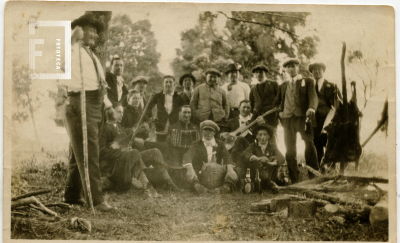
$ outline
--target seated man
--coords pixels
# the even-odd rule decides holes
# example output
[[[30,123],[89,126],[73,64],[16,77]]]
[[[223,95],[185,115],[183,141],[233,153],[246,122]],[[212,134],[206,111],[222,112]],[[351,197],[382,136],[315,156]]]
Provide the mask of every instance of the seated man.
[[[245,171],[250,167],[250,171],[252,182],[255,175],[257,170],[258,170],[261,181],[261,189],[271,189],[274,193],[278,192],[278,188],[275,183],[277,176],[278,169],[279,165],[284,164],[285,160],[283,156],[277,147],[275,143],[272,142],[273,130],[269,126],[265,125],[259,125],[255,130],[256,138],[256,142],[249,145],[249,146],[242,154],[243,164],[245,168],[241,169]],[[239,179],[244,180],[244,176]]]
[[[113,122],[108,122],[104,128],[100,140],[100,166],[102,174],[108,178],[110,182],[114,184],[118,188],[123,190],[129,188],[131,180],[137,189],[138,188],[143,187],[147,196],[152,197],[160,197],[148,181],[146,177],[142,172],[145,167],[154,166],[154,172],[158,178],[157,181],[163,181],[168,188],[172,190],[180,190],[172,181],[168,173],[160,151],[157,149],[151,149],[141,152],[128,146],[128,145],[122,142],[131,140],[131,135],[123,128],[119,124],[123,116],[123,109],[121,104],[118,103],[114,105],[116,113],[116,120]],[[130,179],[132,178],[138,179],[139,180]],[[147,169],[146,173],[150,172]]]
[[[191,118],[191,109],[189,105],[185,105],[179,108],[179,121],[171,126],[170,126],[166,141],[168,145],[167,153],[171,156],[168,156],[168,164],[174,166],[183,166],[184,155],[188,152],[190,147],[194,141],[198,140],[200,137],[198,126],[190,122]],[[170,171],[171,177],[179,184],[184,184],[182,172],[176,171]]]
[[[123,116],[121,122],[121,126],[127,129],[135,128],[138,122],[143,111],[141,107],[140,106],[140,101],[141,95],[139,91],[137,90],[131,89],[128,94],[127,99],[128,99],[128,103],[126,107],[124,108],[123,112]],[[145,115],[144,119],[143,117],[143,122],[139,129],[140,129],[136,134],[137,139],[138,138],[146,139],[150,136],[148,132],[149,128],[148,122],[150,122],[150,119]]]
[[[231,156],[225,147],[224,143],[220,140],[214,138],[214,136],[219,130],[218,124],[210,120],[207,120],[200,123],[200,127],[202,134],[202,139],[195,141],[190,148],[191,160],[191,163],[184,166],[188,169],[187,174],[187,178],[192,183],[193,187],[197,193],[204,193],[208,191],[202,184],[201,186],[199,179],[207,163],[214,163],[227,165],[227,168],[223,185],[220,187],[213,190],[213,192],[220,193],[222,194],[231,192],[237,182],[238,177],[233,167],[234,163]]]

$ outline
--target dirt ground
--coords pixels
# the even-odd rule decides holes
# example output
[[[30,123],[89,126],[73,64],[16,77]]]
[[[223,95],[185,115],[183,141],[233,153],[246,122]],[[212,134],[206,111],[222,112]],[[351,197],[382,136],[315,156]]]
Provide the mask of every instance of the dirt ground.
[[[207,241],[232,240],[269,240],[290,241],[294,240],[311,241],[388,241],[388,230],[372,228],[368,222],[355,222],[347,221],[342,225],[329,221],[327,217],[295,219],[283,216],[249,215],[250,204],[273,196],[269,194],[244,194],[237,192],[227,195],[221,195],[209,194],[200,196],[188,191],[179,193],[158,189],[162,199],[144,199],[140,191],[133,189],[124,193],[111,192],[106,194],[107,201],[118,208],[116,212],[108,213],[96,211],[96,216],[92,215],[88,209],[77,206],[71,209],[52,208],[61,215],[59,220],[28,209],[19,210],[22,214],[12,214],[11,227],[11,239],[18,239],[119,240],[161,240],[165,241],[174,240],[203,240]],[[37,196],[43,202],[61,202],[66,174],[65,165],[66,159],[63,155],[45,154],[46,159],[54,161],[50,163],[40,163],[44,159],[35,157],[24,161],[17,167],[13,168],[12,181],[12,195],[22,194],[22,189],[32,191],[43,187],[53,189],[52,193]],[[91,221],[92,230],[90,233],[70,227],[69,220],[74,217],[78,217]]]

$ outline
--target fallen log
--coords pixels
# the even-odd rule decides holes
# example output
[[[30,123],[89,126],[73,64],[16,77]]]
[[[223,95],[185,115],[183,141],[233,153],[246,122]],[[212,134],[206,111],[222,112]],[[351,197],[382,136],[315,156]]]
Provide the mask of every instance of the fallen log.
[[[388,199],[387,195],[386,195],[381,198],[381,199],[371,210],[369,217],[370,222],[372,226],[377,227],[383,228],[388,227]]]
[[[307,191],[303,191],[299,194],[301,194],[306,197],[320,199],[327,201],[334,204],[347,204],[360,207],[361,208],[366,207],[368,206],[367,202],[364,201],[360,199],[353,199],[335,196],[336,195],[332,195],[325,193],[318,192],[310,190],[309,190]]]
[[[350,209],[339,205],[333,204],[328,204],[323,208],[328,212],[334,214],[339,214],[352,215],[359,214],[370,213],[372,208],[370,207],[365,207],[361,209]]]
[[[45,207],[62,207],[70,209],[73,207],[69,204],[65,203],[51,203],[49,204],[44,204]]]
[[[252,203],[250,209],[253,212],[268,212],[268,214],[271,210],[271,200],[264,200],[256,203]]]
[[[12,202],[11,207],[11,209],[14,209],[23,206],[29,206],[36,209],[56,217],[59,215],[57,213],[49,209],[42,204],[36,197],[32,196],[28,198],[26,198],[20,199]],[[34,206],[37,205],[39,206]]]
[[[350,176],[337,175],[333,176],[324,176],[322,177],[324,181],[335,180],[344,179],[349,181],[353,181],[363,183],[383,183],[388,184],[388,179],[381,178],[377,177],[366,177]]]
[[[48,193],[52,191],[48,189],[43,189],[45,190],[40,190],[31,192],[17,196],[12,198],[11,201],[15,201],[16,200],[25,198],[38,195]]]
[[[324,175],[322,174],[316,170],[305,164],[301,166],[305,167],[303,168],[307,168],[306,169],[317,177],[320,177]]]
[[[21,199],[20,199],[16,201],[12,201],[11,204],[11,209],[13,209],[24,206],[27,206],[31,204],[35,204],[39,201],[34,197],[32,195],[32,197]]]

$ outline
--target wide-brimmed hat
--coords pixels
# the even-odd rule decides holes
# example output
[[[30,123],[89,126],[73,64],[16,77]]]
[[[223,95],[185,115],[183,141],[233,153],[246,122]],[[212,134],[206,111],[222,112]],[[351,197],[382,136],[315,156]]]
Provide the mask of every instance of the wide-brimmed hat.
[[[179,79],[179,83],[182,87],[183,85],[183,80],[186,78],[191,78],[193,82],[193,86],[196,82],[196,79],[195,78],[192,74],[188,73],[189,74],[185,74]]]
[[[321,67],[325,73],[326,67],[323,63],[312,63],[314,64],[310,64],[308,69],[311,73],[313,69],[317,67]]]
[[[88,26],[88,25],[92,26],[97,29],[97,34],[104,31],[105,29],[105,25],[92,14],[88,13],[87,13],[76,19],[71,23],[71,28],[73,29],[77,26],[82,26],[80,27]]]
[[[274,134],[274,129],[270,126],[266,124],[263,124],[258,126],[253,130],[254,135],[255,134],[256,134],[261,130],[266,130],[268,134],[272,137]]]
[[[135,85],[137,82],[142,81],[144,81],[147,85],[149,81],[149,78],[145,76],[139,76],[135,78],[131,81],[131,85]]]
[[[212,68],[208,69],[205,73],[206,75],[210,73],[212,73],[218,75],[220,77],[221,77],[221,73],[216,69],[215,68]]]
[[[294,63],[297,64],[300,64],[299,60],[296,58],[290,58],[286,60],[283,64],[284,69],[287,65]]]
[[[224,73],[227,74],[230,72],[235,72],[239,71],[239,70],[238,66],[234,63],[232,63],[228,65],[228,70]]]
[[[262,70],[266,72],[268,72],[268,69],[266,68],[267,67],[261,64],[260,64],[258,65],[254,67],[253,66],[252,73],[253,73],[257,70]]]
[[[206,120],[200,123],[200,128],[201,130],[206,129],[210,129],[216,131],[214,132],[219,132],[219,127],[216,123],[211,120]]]

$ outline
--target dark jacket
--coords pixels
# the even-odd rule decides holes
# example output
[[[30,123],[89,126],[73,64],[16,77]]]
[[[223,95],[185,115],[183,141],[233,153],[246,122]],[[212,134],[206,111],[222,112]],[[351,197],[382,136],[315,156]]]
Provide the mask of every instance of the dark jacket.
[[[262,151],[262,150],[258,145],[258,143],[253,143],[249,145],[245,151],[243,151],[242,155],[243,161],[246,163],[244,164],[249,163],[251,157],[254,155],[258,157],[262,157],[264,156],[268,157],[272,156],[276,156],[277,161],[278,165],[283,165],[285,161],[284,157],[277,147],[276,144],[269,142],[266,148],[265,153],[264,155]]]
[[[198,173],[201,169],[203,165],[203,162],[208,163],[207,149],[206,148],[201,138],[193,143],[190,149],[191,159],[194,171],[195,171],[197,175]],[[216,141],[217,146],[212,149],[216,152],[216,161],[218,164],[222,164],[222,160],[224,165],[225,165],[229,164],[234,165],[231,155],[227,150],[224,144],[221,140],[215,139]]]
[[[189,96],[184,92],[181,92],[183,93],[179,96],[181,96],[183,100],[183,104],[186,105],[190,105],[191,97],[187,97]]]
[[[109,164],[107,161],[113,161],[117,159],[118,159],[122,152],[118,149],[112,149],[110,145],[115,139],[119,134],[119,132],[117,128],[112,124],[106,124],[103,129],[103,130],[99,139],[99,144],[100,156],[99,158],[100,162],[100,166],[106,171],[112,170],[113,167],[112,167],[111,163],[109,168],[105,168],[104,164]]]
[[[278,83],[274,81],[266,80],[266,82],[255,85],[251,90],[249,98],[252,109],[252,114],[253,112],[255,118],[270,110],[275,107],[274,100],[278,92],[279,87]],[[269,115],[264,118],[268,123],[269,125],[274,126],[278,125],[278,113],[274,113]]]
[[[136,108],[136,109],[130,105],[127,105],[124,109],[123,118],[122,116],[121,126],[128,129],[134,127],[138,122],[142,113],[142,112],[141,108]],[[144,139],[147,139],[149,136],[148,131],[144,129],[140,129],[142,130],[136,134],[136,137]],[[150,120],[146,114],[143,118],[143,122],[147,123]]]
[[[237,117],[235,118],[229,119],[225,125],[223,126],[221,126],[221,131],[220,133],[228,132],[232,132],[236,130],[240,127],[240,124],[239,117]],[[245,136],[246,140],[250,143],[253,143],[255,138],[255,136],[252,131],[255,128],[259,125],[256,123],[249,129],[251,131]],[[249,123],[253,121],[254,121],[254,116],[253,116]]]
[[[318,105],[318,98],[316,93],[314,83],[314,79],[306,78],[296,80],[296,91],[299,95],[299,106],[304,117],[306,116],[306,113],[309,108],[313,108],[316,112]],[[274,106],[280,106],[282,113],[284,110],[285,99],[286,89],[288,84],[288,80],[279,86],[278,92],[275,98],[274,102]],[[312,123],[315,124],[315,119],[314,117]],[[304,79],[304,86],[301,85]]]
[[[122,91],[122,95],[120,100],[118,100],[117,81],[117,75],[114,74],[110,72],[106,72],[106,81],[110,89],[108,89],[107,94],[107,95],[109,99],[112,103],[118,102],[122,102],[123,106],[125,107],[127,104],[127,99],[126,99],[128,92],[127,88],[125,84],[123,84]]]
[[[179,107],[183,106],[183,101],[182,97],[177,94],[177,92],[174,92],[173,97],[173,101],[172,110],[170,114],[168,114],[165,108],[165,96],[163,92],[164,91],[162,91],[158,93],[154,95],[154,96],[150,102],[147,113],[148,117],[151,117],[152,108],[156,105],[157,105],[157,114],[156,127],[156,131],[162,131],[164,130],[168,120],[169,120],[170,124],[171,125],[176,123],[179,119]]]

